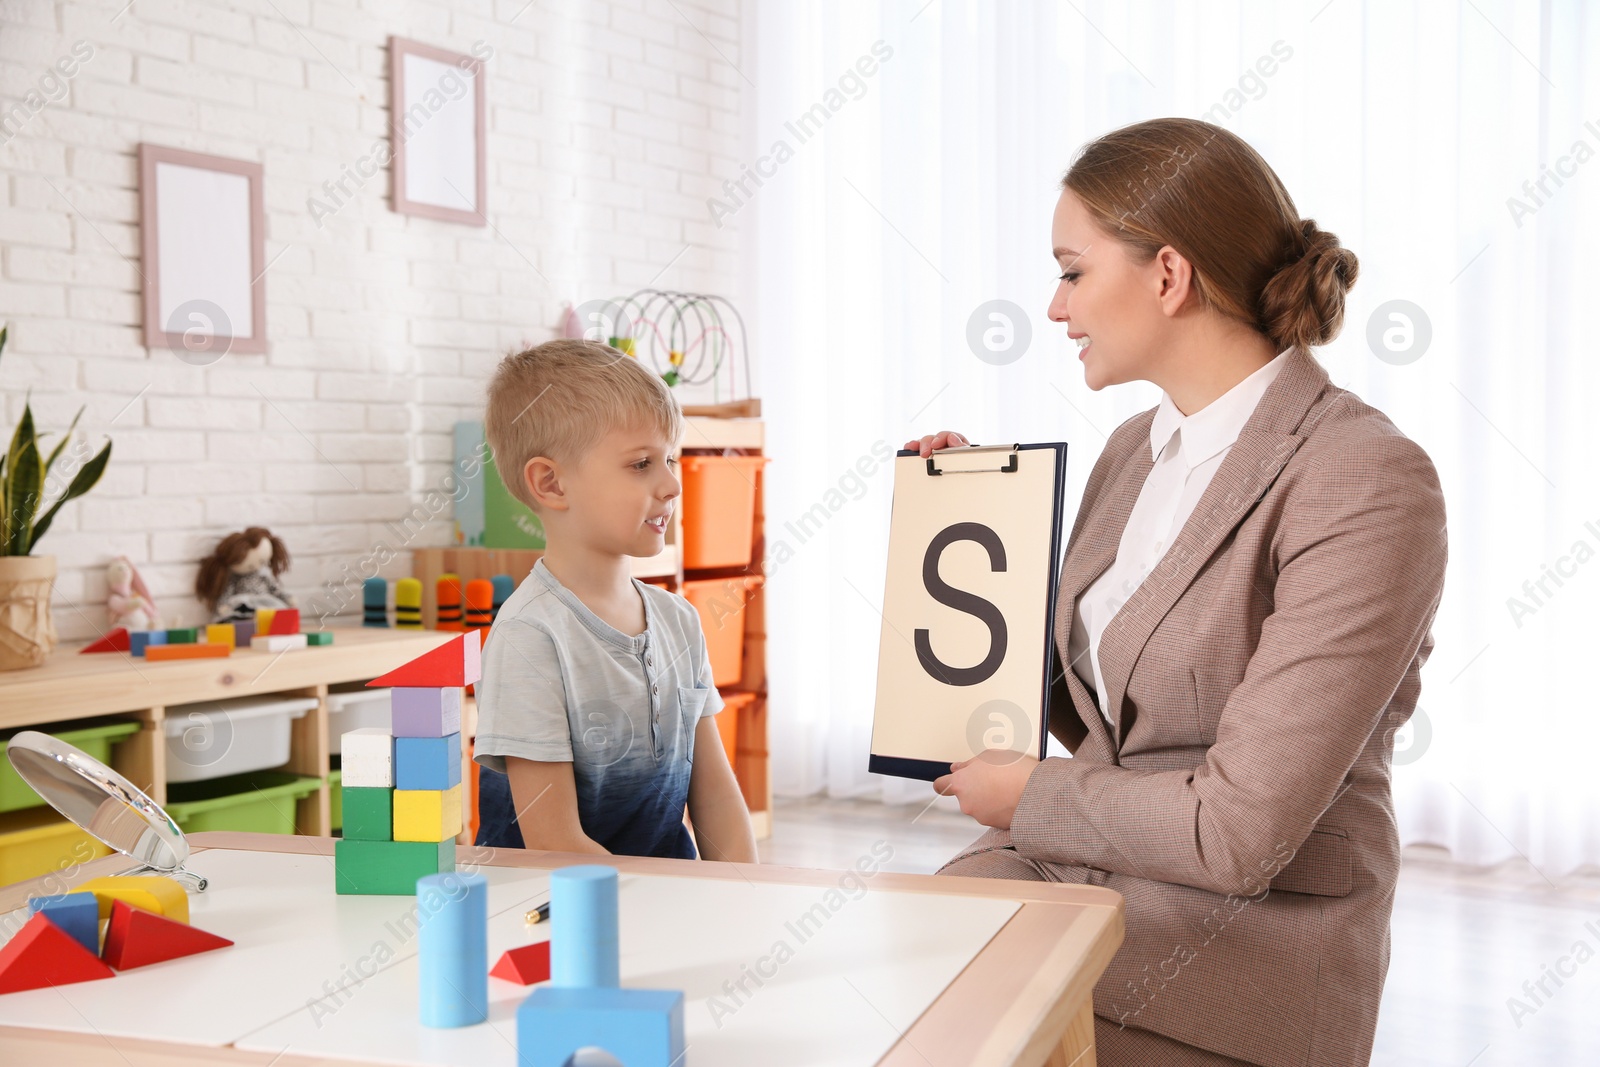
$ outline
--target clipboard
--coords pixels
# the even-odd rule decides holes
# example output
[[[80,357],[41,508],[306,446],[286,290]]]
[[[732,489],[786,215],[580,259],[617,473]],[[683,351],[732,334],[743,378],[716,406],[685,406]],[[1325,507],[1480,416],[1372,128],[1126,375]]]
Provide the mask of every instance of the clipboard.
[[[930,781],[949,772],[950,764],[994,747],[1043,758],[1047,736],[1049,689],[1058,658],[1052,633],[1060,558],[1067,444],[1057,442],[960,447],[935,451],[925,459],[914,449],[896,453],[869,772]]]

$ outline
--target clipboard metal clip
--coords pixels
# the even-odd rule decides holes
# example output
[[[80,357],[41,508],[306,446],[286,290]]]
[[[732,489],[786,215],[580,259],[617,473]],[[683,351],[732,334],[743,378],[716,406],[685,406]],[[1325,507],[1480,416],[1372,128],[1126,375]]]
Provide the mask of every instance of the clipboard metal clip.
[[[962,446],[954,448],[935,450],[927,458],[927,474],[931,476],[966,473],[1015,473],[1018,469],[1018,460],[1017,455],[1020,444],[977,446]],[[935,456],[974,455],[979,453],[1004,453],[1006,458],[1005,465],[996,467],[963,467],[958,469],[942,470],[935,466]]]

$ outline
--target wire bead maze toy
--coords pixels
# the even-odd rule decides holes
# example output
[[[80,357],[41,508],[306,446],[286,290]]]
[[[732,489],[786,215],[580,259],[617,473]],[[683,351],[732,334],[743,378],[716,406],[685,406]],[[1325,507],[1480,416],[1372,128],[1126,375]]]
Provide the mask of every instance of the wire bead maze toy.
[[[745,396],[750,395],[751,385],[746,327],[739,311],[725,298],[715,295],[644,289],[622,298],[589,301],[567,311],[565,334],[570,337],[602,339],[621,351],[649,363],[669,386],[711,384],[716,401],[739,398],[738,381],[742,369]],[[723,367],[727,368],[728,397],[722,397]]]

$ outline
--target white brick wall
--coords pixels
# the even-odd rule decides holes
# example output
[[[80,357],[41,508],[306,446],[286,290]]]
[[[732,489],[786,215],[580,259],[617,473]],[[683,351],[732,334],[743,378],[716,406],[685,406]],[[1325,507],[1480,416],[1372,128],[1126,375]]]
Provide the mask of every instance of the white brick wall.
[[[11,322],[11,341],[0,363],[7,438],[29,390],[41,428],[61,431],[81,404],[88,439],[116,442],[108,474],[86,498],[65,507],[37,550],[59,558],[55,618],[65,640],[88,637],[105,622],[104,564],[124,552],[140,566],[169,624],[199,622],[204,612],[191,593],[196,564],[223,533],[264,524],[284,538],[295,560],[287,581],[303,605],[386,548],[401,552],[382,572],[392,578],[410,573],[405,547],[449,542],[449,509],[405,543],[405,518],[445,481],[453,421],[479,415],[485,378],[505,350],[554,336],[563,304],[650,286],[738,295],[740,248],[737,226],[710,227],[705,204],[741,157],[738,0],[272,0],[112,0],[78,3],[0,0],[0,114],[13,116],[0,138],[0,319]],[[265,165],[270,351],[196,367],[142,345],[135,146],[142,141],[257,161]],[[319,230],[306,202],[387,134],[387,38],[392,33],[467,53],[476,40],[489,43],[489,229],[398,216],[388,209],[388,171],[373,177]],[[94,49],[63,89],[48,72],[82,40]],[[54,98],[30,115],[28,92]]]

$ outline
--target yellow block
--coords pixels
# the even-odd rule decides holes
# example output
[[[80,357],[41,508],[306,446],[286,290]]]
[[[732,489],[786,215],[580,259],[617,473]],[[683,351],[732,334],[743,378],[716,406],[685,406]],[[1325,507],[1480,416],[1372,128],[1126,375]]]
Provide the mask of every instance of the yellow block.
[[[182,885],[172,878],[158,875],[120,876],[94,878],[74,887],[69,892],[92,892],[97,900],[99,916],[102,920],[109,918],[113,900],[121,900],[129,905],[184,923],[190,922],[187,894]]]
[[[205,627],[205,642],[209,644],[223,644],[231,647],[235,645],[236,635],[236,629],[230,624],[212,624]]]
[[[456,837],[462,830],[461,788],[459,784],[447,790],[393,790],[393,841],[437,842]]]
[[[271,625],[272,619],[275,614],[276,609],[257,609],[256,616],[256,633],[262,635],[269,634]]]

